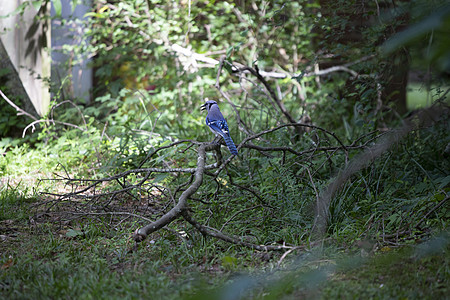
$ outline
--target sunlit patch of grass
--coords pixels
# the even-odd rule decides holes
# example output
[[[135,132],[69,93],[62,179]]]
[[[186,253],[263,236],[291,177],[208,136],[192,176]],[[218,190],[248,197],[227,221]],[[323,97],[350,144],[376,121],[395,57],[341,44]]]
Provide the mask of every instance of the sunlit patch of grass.
[[[439,87],[439,88],[434,87],[428,90],[425,84],[417,83],[409,83],[407,89],[407,106],[408,110],[413,110],[428,107],[432,104],[438,99],[443,96],[443,94],[446,90],[446,88]],[[450,94],[447,94],[445,101],[450,102]]]

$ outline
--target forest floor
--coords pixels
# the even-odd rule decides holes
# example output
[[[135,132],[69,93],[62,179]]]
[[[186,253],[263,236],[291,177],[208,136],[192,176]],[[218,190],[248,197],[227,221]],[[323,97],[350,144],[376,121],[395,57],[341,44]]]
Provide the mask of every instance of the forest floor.
[[[315,241],[313,248],[307,238],[301,239],[297,249],[277,251],[258,251],[204,236],[180,220],[152,234],[144,241],[136,245],[131,235],[140,225],[130,215],[114,216],[114,211],[98,214],[73,211],[70,219],[64,214],[64,199],[58,203],[60,211],[42,208],[51,207],[54,193],[70,192],[70,185],[65,185],[64,181],[45,180],[49,178],[60,178],[57,173],[82,173],[84,154],[77,146],[64,146],[60,152],[53,149],[36,150],[25,147],[10,147],[8,151],[0,154],[0,299],[138,299],[142,298],[161,299],[393,299],[446,299],[450,293],[450,236],[448,230],[448,200],[442,191],[448,192],[449,177],[445,174],[434,181],[422,180],[420,187],[426,192],[414,194],[410,185],[405,188],[403,203],[407,203],[413,196],[419,199],[425,194],[423,215],[417,217],[423,226],[408,227],[415,232],[404,233],[397,226],[388,235],[378,231],[367,240],[362,239],[367,226],[355,227],[344,224],[342,230]],[[64,160],[69,167],[56,170],[55,161]],[[383,194],[380,198],[384,205],[388,205],[388,197]],[[402,208],[396,204],[386,216]],[[408,211],[407,218],[420,206],[414,206],[413,210]],[[408,155],[403,162],[408,162],[412,159]],[[425,218],[433,213],[433,218]],[[367,224],[372,219],[369,214]],[[253,224],[243,223],[247,227]]]
[[[93,299],[141,298],[162,299],[309,299],[313,298],[334,299],[445,299],[450,293],[450,251],[448,233],[431,233],[416,241],[400,240],[391,246],[374,241],[359,241],[351,245],[338,244],[331,240],[325,240],[320,247],[284,252],[262,252],[231,245],[209,238],[198,236],[181,239],[170,231],[164,230],[154,234],[133,251],[134,241],[130,239],[134,224],[125,220],[121,226],[109,227],[106,218],[82,218],[71,224],[58,223],[57,216],[36,213],[32,206],[42,199],[38,196],[28,197],[23,194],[24,185],[18,184],[14,189],[9,183],[1,192],[0,251],[0,299],[56,299],[60,298]]]

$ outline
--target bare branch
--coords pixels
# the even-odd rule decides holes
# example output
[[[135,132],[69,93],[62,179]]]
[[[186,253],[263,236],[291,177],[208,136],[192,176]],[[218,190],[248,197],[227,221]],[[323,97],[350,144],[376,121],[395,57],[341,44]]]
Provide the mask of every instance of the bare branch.
[[[47,195],[57,197],[57,199],[44,202],[48,208],[44,213],[52,213],[51,208],[58,203],[62,204],[62,213],[70,214],[78,216],[86,215],[95,216],[100,215],[121,216],[140,218],[149,223],[135,231],[132,237],[137,242],[143,241],[152,233],[163,228],[181,216],[203,234],[231,243],[262,251],[290,249],[302,249],[306,246],[278,245],[258,245],[247,241],[240,237],[228,236],[221,231],[240,214],[261,207],[267,207],[271,208],[257,192],[251,188],[243,186],[233,182],[233,178],[228,174],[230,184],[244,191],[251,193],[259,200],[260,204],[235,212],[225,221],[220,230],[199,224],[191,215],[188,202],[193,196],[202,184],[204,175],[217,176],[235,156],[231,156],[223,163],[220,148],[217,144],[205,143],[189,140],[181,140],[158,148],[149,153],[141,165],[161,150],[187,143],[187,149],[191,149],[192,145],[198,145],[197,152],[197,166],[192,168],[139,168],[125,171],[115,175],[100,179],[77,179],[71,178],[66,171],[65,177],[56,180],[65,180],[72,185],[72,192],[60,195],[47,193]],[[297,155],[320,151],[325,152],[363,148],[367,144],[359,145],[362,138],[347,146],[332,132],[320,127],[308,124],[291,123],[281,125],[249,136],[242,141],[238,148],[245,147],[262,151],[280,151],[287,152]],[[299,151],[289,147],[262,147],[254,145],[250,142],[267,134],[289,126],[298,127],[306,127],[321,131],[337,141],[338,146],[320,147]],[[159,187],[148,181],[152,173],[172,173],[172,175],[182,173],[190,174],[189,179],[177,187],[175,191],[164,191],[164,187]],[[122,188],[98,193],[100,183],[117,181]],[[124,199],[119,195],[125,195],[127,199],[131,199],[128,212],[122,205],[119,212],[114,212],[115,206]],[[216,163],[206,165],[206,151],[216,151]],[[144,173],[144,175],[133,179],[137,182],[128,182],[127,177],[131,174],[137,174]],[[149,211],[153,214],[157,213],[158,217],[155,221],[144,217]],[[314,190],[318,194],[313,181],[313,174],[307,169]],[[154,201],[155,197],[158,200],[163,198],[168,200],[162,205],[162,201]],[[208,169],[217,169],[213,174],[207,172]],[[221,186],[218,182],[216,193]],[[168,212],[165,210],[174,205]],[[144,200],[148,204],[140,204]],[[158,208],[149,208],[156,205]],[[88,182],[87,186],[81,185]],[[144,213],[141,217],[138,213]],[[132,193],[133,189],[137,193]]]
[[[266,134],[276,131],[282,128],[291,126],[296,127],[305,127],[314,129],[322,131],[327,134],[333,137],[341,146],[344,150],[347,150],[347,148],[343,143],[336,135],[336,134],[332,132],[321,127],[309,124],[297,123],[289,123],[287,124],[283,124],[278,126],[258,133],[252,136],[246,138],[241,142],[237,148],[238,148],[238,150],[245,144],[249,141],[258,138],[263,135]]]
[[[276,245],[278,246],[272,245],[258,245],[241,240],[235,237],[228,236],[224,234],[220,231],[200,224],[193,219],[190,214],[186,209],[182,214],[185,219],[198,230],[205,235],[208,235],[227,242],[247,247],[261,251],[277,250],[288,249],[297,249],[304,248],[304,246],[296,246]]]
[[[357,72],[349,68],[350,66],[355,65],[375,57],[375,55],[368,55],[352,62],[347,63],[339,66],[335,66],[325,69],[321,70],[317,70],[313,72],[308,72],[297,74],[279,73],[281,72],[258,70],[258,73],[263,77],[279,79],[283,79],[289,77],[295,78],[300,76],[300,78],[305,77],[322,76],[334,72],[345,72],[349,73],[354,77],[360,76]],[[178,57],[182,62],[186,70],[192,68],[195,70],[201,67],[214,68],[218,63],[220,66],[220,61],[206,56],[206,55],[196,53],[189,49],[181,47],[182,46],[173,43],[170,47],[173,52],[177,53]],[[233,66],[233,71],[237,71],[237,67]],[[200,64],[197,62],[202,62],[206,64]],[[243,70],[248,72],[252,72],[249,70]]]
[[[39,120],[36,117],[23,110],[16,105],[0,90],[0,94],[4,100],[18,112],[17,115],[25,115],[36,121],[37,120]]]
[[[225,222],[224,223],[221,228],[220,231],[222,231],[225,227],[229,223],[238,215],[247,211],[262,207],[262,205],[258,205],[243,209],[235,213]]]
[[[327,134],[333,137],[341,146],[341,148],[345,151],[346,157],[348,154],[348,148],[343,143],[336,135],[336,134],[332,132],[318,126],[308,124],[296,123],[291,123],[287,124],[283,124],[278,126],[258,133],[248,137],[243,140],[237,147],[238,151],[243,147],[254,148],[259,148],[255,145],[247,146],[246,145],[249,141],[260,137],[263,135],[276,131],[282,128],[291,126],[296,127],[306,127],[316,129],[322,131]],[[213,176],[217,176],[235,156],[231,155],[216,171]],[[290,148],[278,147],[278,149],[288,151],[293,153],[297,155],[302,155],[302,153],[296,151]],[[317,150],[314,149],[312,150],[306,150],[312,152]],[[276,148],[268,148],[275,150]]]
[[[238,125],[241,125],[241,129],[248,135],[252,134],[249,129],[247,125],[243,122],[239,112],[231,100],[227,93],[223,91],[220,85],[220,77],[225,59],[226,55],[222,55],[220,59],[219,65],[217,73],[215,87],[220,93],[227,101],[232,107],[234,111],[237,118],[237,121]]]
[[[296,123],[296,121],[290,114],[287,110],[284,105],[278,97],[274,90],[273,90],[269,84],[265,79],[260,73],[258,67],[257,69],[257,65],[255,69],[247,66],[245,67],[239,68],[238,67],[237,72],[243,72],[248,71],[258,79],[264,86],[269,93],[272,99],[277,105],[281,111],[285,116],[290,123]]]
[[[27,130],[31,127],[32,127],[32,131],[33,133],[35,129],[35,125],[41,123],[46,123],[50,122],[54,124],[59,124],[71,127],[78,129],[82,131],[86,131],[86,129],[80,127],[74,124],[69,123],[55,120],[36,120],[26,126],[23,131],[22,136],[23,137],[25,137]]]
[[[140,168],[153,156],[157,153],[162,150],[167,149],[179,144],[186,143],[196,144],[198,145],[202,143],[200,142],[186,139],[184,140],[179,140],[165,146],[163,146],[159,147],[152,152],[150,152],[144,160],[139,164],[138,168]]]

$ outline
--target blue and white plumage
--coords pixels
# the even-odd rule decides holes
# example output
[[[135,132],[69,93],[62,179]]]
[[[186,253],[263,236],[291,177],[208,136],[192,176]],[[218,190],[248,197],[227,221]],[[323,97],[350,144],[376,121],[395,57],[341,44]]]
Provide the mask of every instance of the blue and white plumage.
[[[201,107],[202,110],[206,110],[208,113],[206,119],[206,125],[208,125],[210,129],[216,136],[219,135],[223,138],[229,150],[233,155],[237,155],[238,153],[237,149],[230,135],[228,127],[227,122],[220,111],[219,107],[216,101],[208,100]]]

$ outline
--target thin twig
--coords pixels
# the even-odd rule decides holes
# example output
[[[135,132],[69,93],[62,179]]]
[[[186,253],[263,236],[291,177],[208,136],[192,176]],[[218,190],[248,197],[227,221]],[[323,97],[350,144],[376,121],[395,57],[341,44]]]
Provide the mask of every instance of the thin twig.
[[[235,113],[237,119],[237,123],[242,126],[241,129],[248,135],[252,134],[251,133],[247,125],[243,122],[239,112],[231,100],[227,93],[223,91],[220,85],[220,77],[225,59],[226,55],[222,55],[219,62],[219,65],[217,73],[215,87],[220,93],[227,101],[232,107]]]
[[[257,205],[247,208],[243,209],[235,213],[225,222],[224,223],[221,228],[220,231],[224,231],[223,230],[225,227],[227,225],[238,215],[247,211],[252,210],[263,206],[261,205]]]
[[[422,217],[422,218],[415,226],[415,227],[419,227],[419,225],[425,221],[430,214],[436,210],[446,202],[450,199],[448,196],[442,200],[438,203]]]
[[[284,253],[283,254],[277,263],[277,267],[279,268],[282,262],[288,254],[289,254],[296,249],[290,249],[288,250]]]
[[[305,247],[301,246],[271,245],[258,245],[251,243],[243,241],[235,237],[232,237],[224,234],[220,231],[200,224],[193,219],[190,214],[186,209],[182,214],[186,221],[187,221],[203,234],[211,236],[224,241],[243,246],[257,250],[262,251],[276,250],[289,249],[300,249]]]
[[[0,89],[0,94],[4,100],[18,112],[17,115],[25,115],[36,121],[37,120],[39,120],[34,116],[20,108],[9,99]]]
[[[275,102],[281,111],[285,116],[290,123],[296,123],[296,121],[287,110],[284,105],[278,97],[274,90],[273,90],[269,84],[265,79],[260,73],[258,68],[257,67],[254,69],[250,67],[246,66],[247,67],[238,68],[238,72],[243,72],[248,71],[253,75],[258,78],[258,79],[264,86],[269,93],[271,97]]]

